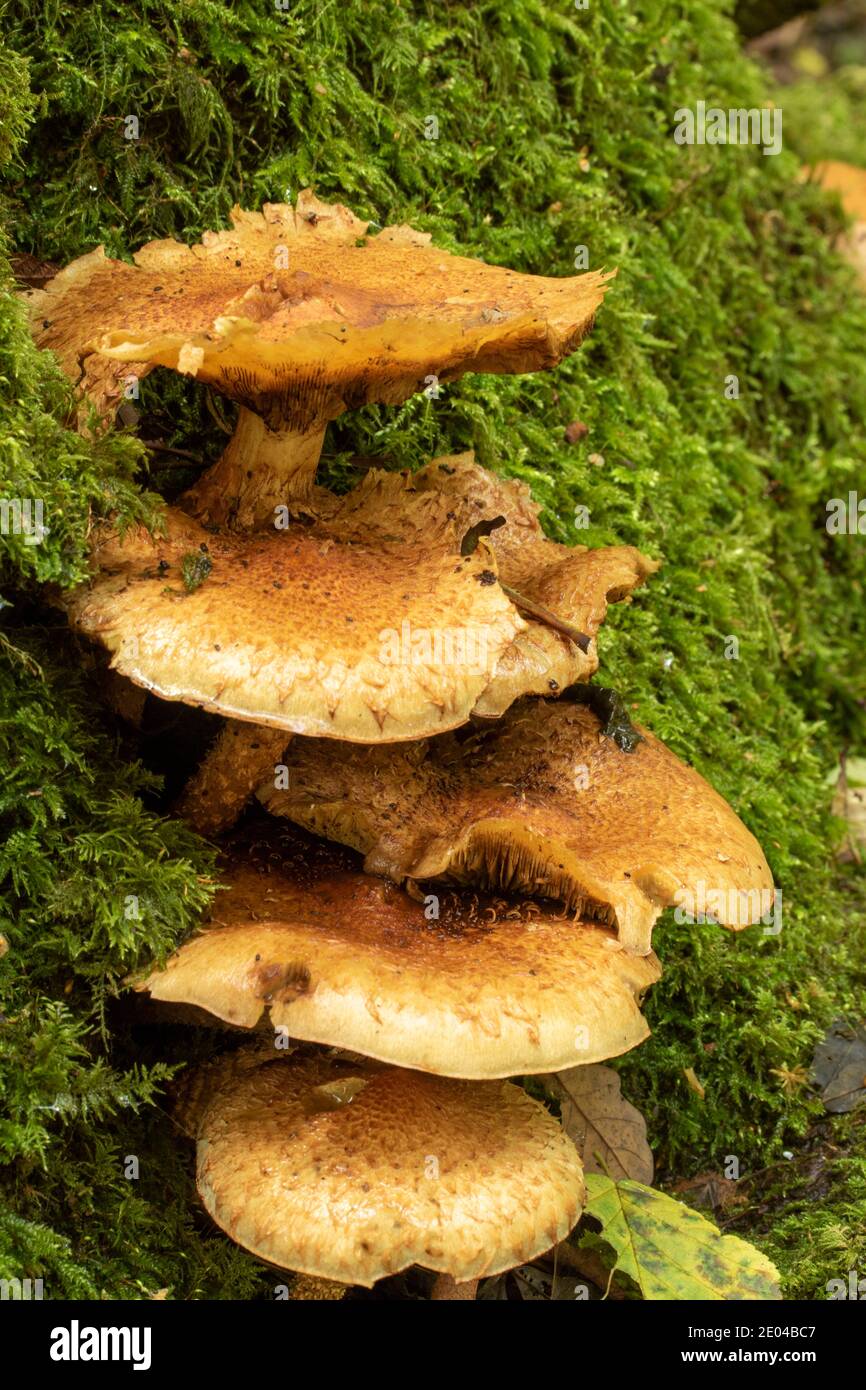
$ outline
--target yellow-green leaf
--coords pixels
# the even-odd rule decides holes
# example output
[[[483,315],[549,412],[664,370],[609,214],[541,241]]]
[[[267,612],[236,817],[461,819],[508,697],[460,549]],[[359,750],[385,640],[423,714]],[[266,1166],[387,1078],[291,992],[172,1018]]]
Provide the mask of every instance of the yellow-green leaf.
[[[639,1287],[645,1300],[780,1300],[779,1271],[759,1250],[736,1236],[724,1235],[701,1215],[667,1195],[629,1179],[615,1181],[605,1175],[587,1174],[587,1214],[602,1223],[602,1237],[616,1252],[615,1269],[631,1277]]]

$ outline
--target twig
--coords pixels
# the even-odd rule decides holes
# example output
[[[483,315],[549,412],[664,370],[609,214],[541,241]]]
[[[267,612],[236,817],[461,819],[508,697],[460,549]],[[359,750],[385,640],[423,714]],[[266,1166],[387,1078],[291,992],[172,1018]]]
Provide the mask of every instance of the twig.
[[[230,436],[234,435],[234,430],[228,424],[218,409],[210,391],[208,389],[205,394],[206,407],[222,431]]]
[[[575,643],[582,652],[588,653],[591,638],[563,620],[551,610],[537,601],[523,595],[508,585],[500,581],[503,592],[510,598],[517,608],[565,636]]]
[[[171,454],[191,461],[197,464],[203,465],[204,459],[188,450],[180,449],[171,446],[167,446],[156,441],[143,440],[144,447],[150,451]]]

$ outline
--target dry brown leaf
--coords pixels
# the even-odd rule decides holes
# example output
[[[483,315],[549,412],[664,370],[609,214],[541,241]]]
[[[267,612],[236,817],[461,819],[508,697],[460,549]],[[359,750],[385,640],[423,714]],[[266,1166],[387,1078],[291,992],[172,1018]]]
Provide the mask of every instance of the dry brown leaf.
[[[813,1077],[821,1089],[820,1098],[830,1113],[846,1113],[866,1103],[866,1024],[851,1024],[841,1018],[832,1025],[824,1039],[817,1045],[812,1062]]]
[[[545,1083],[553,1096],[560,1101],[562,1125],[579,1151],[586,1172],[605,1172],[614,1179],[628,1177],[651,1185],[654,1170],[653,1157],[646,1138],[646,1125],[642,1114],[621,1095],[619,1075],[611,1068],[601,1065],[577,1066],[545,1077]]]
[[[748,1200],[739,1190],[737,1181],[725,1177],[718,1172],[706,1171],[692,1178],[684,1179],[673,1184],[670,1190],[682,1198],[690,1205],[701,1207],[710,1207],[715,1211],[724,1211],[730,1206],[744,1203]]]

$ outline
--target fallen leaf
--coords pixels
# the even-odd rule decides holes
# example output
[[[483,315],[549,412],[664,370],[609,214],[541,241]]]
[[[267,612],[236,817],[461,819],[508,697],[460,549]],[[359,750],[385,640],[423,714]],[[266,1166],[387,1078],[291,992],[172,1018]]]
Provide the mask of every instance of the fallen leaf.
[[[748,1200],[739,1190],[737,1181],[725,1177],[718,1172],[708,1171],[673,1184],[672,1191],[697,1206],[711,1207],[715,1211],[723,1211],[728,1207]]]
[[[54,276],[60,267],[50,262],[42,261],[29,253],[19,252],[10,256],[10,265],[17,284],[31,288],[43,288]]]
[[[830,1113],[844,1113],[852,1110],[866,1102],[866,1026],[859,1024],[852,1026],[838,1019],[830,1028],[825,1038],[816,1047],[812,1063],[812,1074],[821,1091],[821,1099]]]
[[[646,1301],[683,1301],[780,1300],[779,1273],[770,1261],[758,1249],[736,1236],[724,1235],[704,1217],[667,1195],[629,1179],[616,1182],[601,1174],[587,1174],[587,1214],[602,1224],[602,1237],[617,1255],[614,1269],[634,1279]]]
[[[550,1301],[552,1293],[552,1277],[532,1265],[526,1265],[514,1269],[511,1274],[515,1280],[522,1299],[532,1301]]]
[[[553,1096],[560,1101],[562,1125],[580,1153],[586,1173],[608,1172],[612,1177],[630,1177],[651,1183],[654,1169],[652,1153],[646,1138],[646,1124],[640,1112],[621,1095],[619,1075],[611,1068],[601,1065],[577,1066],[545,1077],[545,1083]]]
[[[476,1294],[476,1301],[507,1301],[507,1291],[505,1275],[498,1275],[482,1280]]]

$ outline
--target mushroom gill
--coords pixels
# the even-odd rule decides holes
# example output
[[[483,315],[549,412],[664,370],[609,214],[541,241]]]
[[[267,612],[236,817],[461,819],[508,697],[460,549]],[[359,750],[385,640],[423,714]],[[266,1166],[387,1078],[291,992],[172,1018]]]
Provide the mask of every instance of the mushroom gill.
[[[316,833],[339,840],[366,855],[365,868],[398,881],[439,879],[523,894],[559,898],[579,914],[613,924],[624,947],[640,955],[650,952],[652,926],[664,908],[675,905],[696,921],[713,920],[738,929],[758,920],[773,906],[772,878],[758,842],[710,785],[645,729],[632,752],[623,751],[591,710],[568,696],[557,701],[523,700],[491,726],[407,746],[350,749],[336,762],[327,744],[316,740],[295,741],[286,752],[287,789],[264,784],[257,795],[268,809]]]
[[[389,1063],[452,1077],[485,1079],[558,1070],[623,1054],[649,1036],[639,1005],[645,991],[661,976],[657,958],[630,956],[610,928],[579,920],[555,905],[447,889],[418,901],[393,883],[362,872],[350,853],[270,821],[234,836],[221,864],[223,885],[207,928],[184,944],[163,970],[154,970],[136,985],[155,1000],[204,1008],[229,1024],[253,1029],[268,1015],[270,1026],[291,1038],[338,1046]]]

